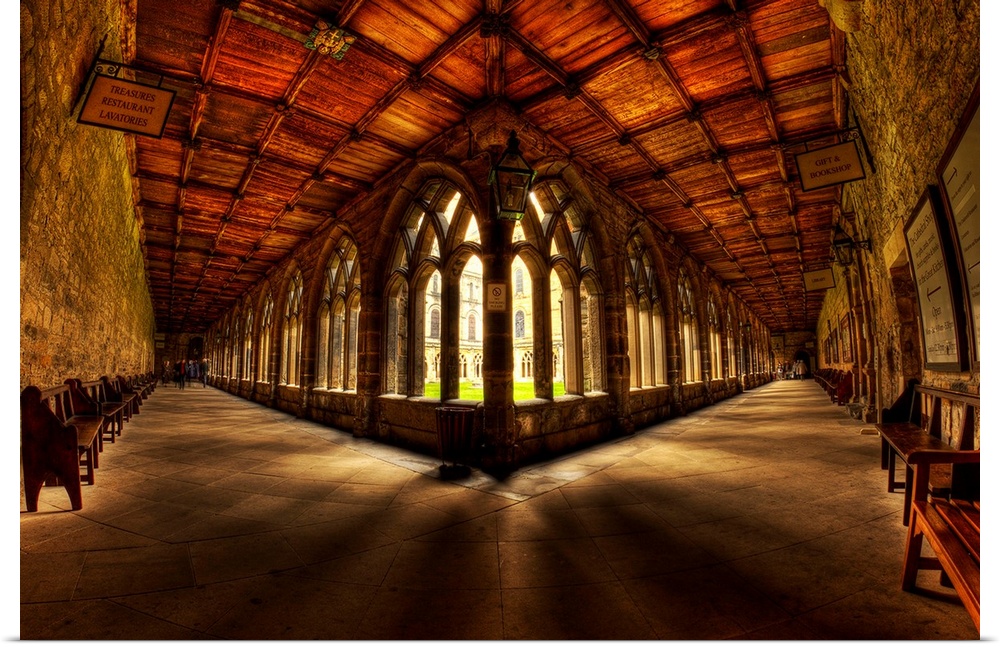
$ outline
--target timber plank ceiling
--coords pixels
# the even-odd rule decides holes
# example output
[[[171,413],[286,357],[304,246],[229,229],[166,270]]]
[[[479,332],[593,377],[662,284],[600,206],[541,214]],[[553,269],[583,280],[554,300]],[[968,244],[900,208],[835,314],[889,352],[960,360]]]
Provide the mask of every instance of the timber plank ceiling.
[[[815,329],[824,292],[806,290],[802,273],[829,265],[832,220],[839,194],[834,188],[802,192],[793,157],[809,143],[835,143],[845,127],[844,39],[817,0],[137,0],[134,61],[140,80],[163,76],[163,86],[178,91],[163,138],[136,137],[135,166],[147,264],[158,330],[199,333],[233,306],[272,267],[386,175],[494,99],[505,100],[552,143],[586,165],[735,291],[773,332]],[[306,46],[320,22],[341,27],[356,38],[341,60]]]

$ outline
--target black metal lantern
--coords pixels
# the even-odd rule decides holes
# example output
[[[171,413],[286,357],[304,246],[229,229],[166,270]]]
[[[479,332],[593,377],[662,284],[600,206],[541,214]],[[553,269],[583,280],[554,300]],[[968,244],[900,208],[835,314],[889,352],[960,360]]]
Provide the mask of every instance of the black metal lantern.
[[[846,267],[850,266],[853,260],[853,249],[857,247],[870,251],[870,240],[856,241],[845,231],[841,228],[839,224],[836,224],[832,243],[834,258],[839,265]]]
[[[521,220],[526,212],[531,188],[536,173],[528,164],[520,153],[519,144],[515,131],[511,130],[507,148],[498,163],[491,168],[488,181],[492,188],[493,195],[497,206],[499,219]]]

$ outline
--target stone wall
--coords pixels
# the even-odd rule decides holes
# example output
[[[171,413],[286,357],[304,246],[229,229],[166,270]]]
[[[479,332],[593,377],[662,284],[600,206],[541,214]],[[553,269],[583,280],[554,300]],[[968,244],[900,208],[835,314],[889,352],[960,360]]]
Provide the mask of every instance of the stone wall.
[[[851,310],[847,281],[843,268],[834,266],[835,287],[828,289],[820,314],[816,334],[816,356],[819,368],[831,368],[850,371],[858,360],[852,344],[853,339],[844,333],[843,327],[844,319]]]
[[[136,374],[154,370],[154,318],[140,243],[141,230],[133,206],[126,137],[118,132],[75,124],[75,109],[89,68],[102,37],[109,34],[102,57],[120,61],[121,1],[115,0],[55,4],[40,0],[21,0],[21,144],[20,266],[21,356],[20,388],[32,383],[44,387],[60,383],[68,376],[93,379],[105,374]]]
[[[873,344],[871,360],[879,408],[889,405],[900,391],[908,371],[913,371],[914,353],[921,353],[919,342],[912,344],[912,335],[899,333],[912,326],[913,310],[894,299],[894,282],[900,285],[900,264],[907,263],[902,227],[927,185],[936,183],[935,171],[979,77],[979,2],[967,0],[918,0],[902,3],[886,0],[866,0],[860,28],[847,34],[851,108],[856,114],[874,158],[875,168],[865,180],[847,185],[847,201],[856,210],[856,233],[872,239],[872,253],[860,252],[868,284],[862,305],[871,313],[865,331],[867,340]],[[923,371],[919,376],[924,383],[979,393],[979,374],[978,370],[950,373]],[[847,312],[845,295],[838,289],[831,289],[816,333],[818,346],[825,335],[826,321],[839,321]]]

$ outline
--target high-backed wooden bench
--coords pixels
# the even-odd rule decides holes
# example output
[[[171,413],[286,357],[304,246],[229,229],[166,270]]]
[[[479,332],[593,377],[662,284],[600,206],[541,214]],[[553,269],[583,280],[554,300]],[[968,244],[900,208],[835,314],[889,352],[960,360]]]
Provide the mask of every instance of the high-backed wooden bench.
[[[22,462],[26,504],[28,512],[36,512],[40,491],[47,478],[54,476],[60,481],[68,493],[73,510],[82,509],[81,478],[81,467],[85,467],[87,484],[94,484],[94,471],[97,466],[98,440],[104,421],[103,416],[77,413],[74,407],[72,388],[68,383],[59,386],[43,389],[32,385],[25,388],[20,397]]]
[[[150,373],[141,376],[137,376],[137,382],[141,387],[143,391],[143,397],[145,398],[149,396],[155,389],[157,382],[154,373]]]
[[[101,376],[100,380],[105,383],[105,393],[109,401],[122,403],[124,406],[123,412],[125,421],[129,421],[134,413],[138,412],[137,394],[132,391],[123,390],[122,385],[118,377]]]
[[[842,371],[831,398],[839,405],[845,405],[850,402],[851,398],[853,397],[854,377],[853,373],[849,371]]]
[[[102,432],[103,439],[109,440],[114,443],[117,437],[121,435],[124,422],[125,403],[109,399],[105,382],[99,379],[93,381],[83,382],[77,379],[77,387],[93,401],[97,404],[99,413],[105,418],[105,425]]]
[[[912,514],[907,534],[901,588],[906,591],[916,591],[917,571],[926,569],[942,571],[942,584],[953,587],[979,631],[980,625],[980,501],[977,493],[975,499],[931,497],[919,494],[926,492],[934,461],[947,460],[954,466],[979,462],[979,450],[959,450],[947,455],[941,454],[922,460],[913,456],[914,480],[914,498],[912,502]],[[925,538],[934,552],[934,557],[921,557],[922,542]]]
[[[120,393],[124,396],[131,395],[129,399],[131,403],[131,415],[138,414],[143,398],[140,390],[135,387],[128,378],[118,374],[114,380],[117,382]]]
[[[832,401],[840,405],[848,403],[853,395],[853,375],[851,372],[838,369],[820,369],[814,372],[814,380],[822,386]]]
[[[141,400],[146,400],[155,386],[155,381],[150,379],[148,375],[136,375],[123,378],[127,387],[135,391],[139,396]]]
[[[836,370],[827,368],[814,371],[813,376],[814,380],[821,386],[829,396],[835,387],[835,383],[833,380]]]
[[[911,411],[907,420],[898,422],[880,422],[876,426],[882,441],[882,468],[888,470],[888,491],[892,492],[902,486],[905,494],[902,523],[909,525],[911,500],[925,499],[928,493],[937,496],[953,495],[957,484],[960,491],[956,493],[961,497],[972,487],[979,488],[978,451],[974,460],[952,459],[951,453],[974,450],[974,430],[980,396],[916,384],[913,388]],[[915,491],[913,467],[918,461],[928,465],[922,491]],[[896,458],[901,459],[906,469],[905,480],[899,483],[895,478]],[[952,423],[949,427],[951,438],[943,438],[943,415],[949,416]]]

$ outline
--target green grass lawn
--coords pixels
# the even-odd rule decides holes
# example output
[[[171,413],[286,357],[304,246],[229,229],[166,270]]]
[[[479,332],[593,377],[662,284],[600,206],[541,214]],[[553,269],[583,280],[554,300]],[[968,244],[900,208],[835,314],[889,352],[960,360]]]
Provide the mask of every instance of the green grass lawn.
[[[477,401],[483,400],[483,388],[471,386],[472,384],[464,382],[460,384],[460,390],[459,399]],[[527,383],[515,382],[514,387],[514,401],[525,400],[534,398],[534,389],[533,384]],[[429,382],[424,385],[424,397],[439,399],[441,395],[439,382]],[[554,396],[565,395],[565,385],[562,381],[553,385]]]

